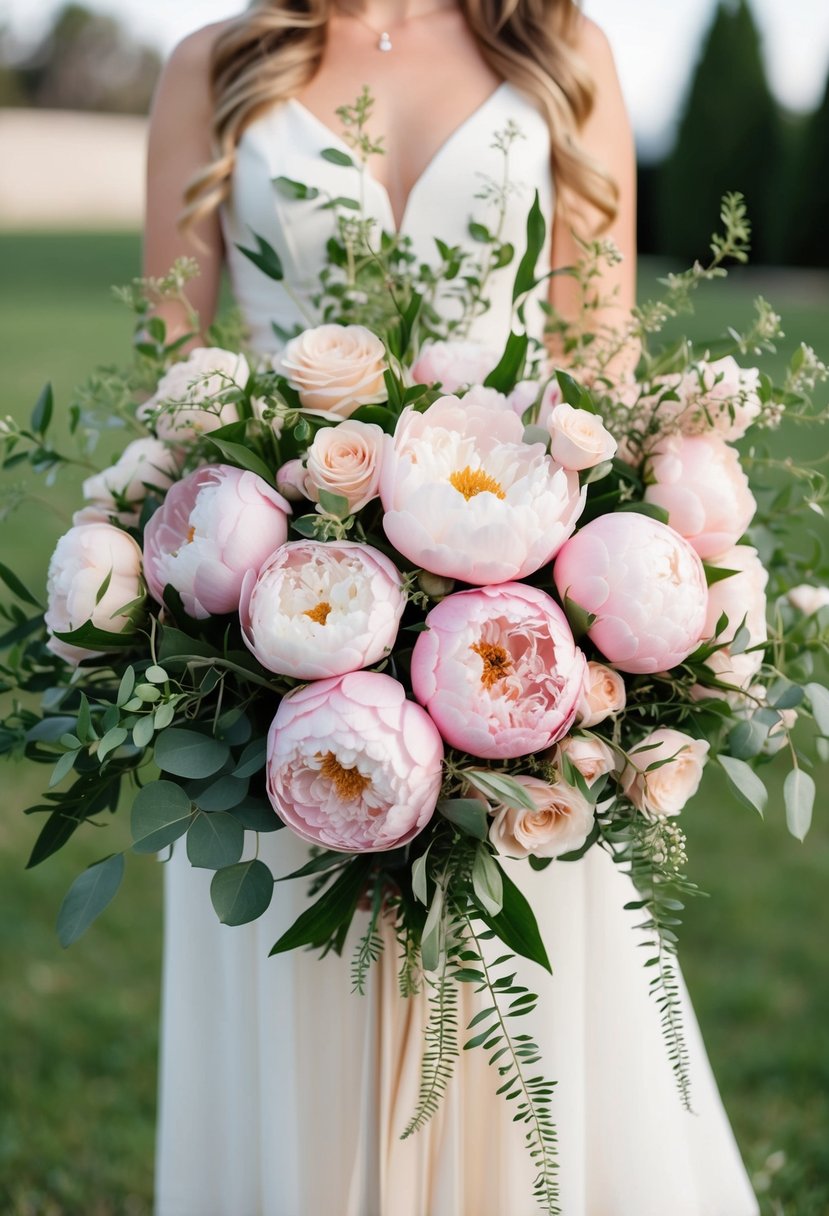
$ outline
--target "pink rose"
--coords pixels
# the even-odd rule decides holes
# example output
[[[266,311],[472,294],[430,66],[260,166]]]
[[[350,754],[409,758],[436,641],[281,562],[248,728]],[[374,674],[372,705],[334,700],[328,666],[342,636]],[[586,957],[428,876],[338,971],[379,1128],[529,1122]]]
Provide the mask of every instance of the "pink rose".
[[[383,524],[387,537],[399,552],[429,572],[482,586],[526,577],[552,558],[572,530],[585,502],[575,474],[564,470],[547,456],[543,444],[524,444],[522,422],[506,405],[444,396],[420,414],[409,407],[400,415],[393,438],[387,436],[379,490],[385,511]]]
[[[350,512],[356,512],[379,494],[380,467],[385,433],[380,426],[353,420],[346,420],[333,427],[324,427],[318,431],[308,450],[306,461],[306,486],[311,497],[318,502],[321,489],[347,498]]]
[[[670,525],[690,542],[703,559],[715,558],[736,544],[750,523],[756,509],[756,503],[749,488],[748,480],[740,465],[738,453],[715,435],[691,437],[674,435],[660,443],[659,448],[649,458],[645,467],[646,479],[652,483],[647,486],[645,500],[668,511]]]
[[[222,401],[222,395],[230,389],[245,387],[251,371],[243,355],[217,348],[194,348],[184,361],[172,365],[162,378],[153,396],[139,408],[137,417],[153,426],[160,439],[183,440],[212,431],[239,419],[236,403]]]
[[[647,735],[629,754],[629,761],[622,774],[621,783],[623,790],[637,809],[650,818],[659,818],[677,815],[698,789],[709,749],[708,742],[694,739],[674,729],[660,728]]]
[[[445,394],[454,394],[463,386],[481,384],[498,363],[500,352],[493,347],[469,340],[433,341],[422,348],[412,366],[411,373],[415,383],[430,384],[438,383]]]
[[[583,690],[577,706],[577,721],[585,730],[622,711],[626,704],[626,691],[624,682],[619,673],[601,663],[590,660],[587,664]]]
[[[47,578],[48,605],[44,619],[49,634],[48,649],[73,666],[105,652],[99,649],[90,650],[61,641],[54,634],[72,632],[88,622],[104,631],[115,634],[132,633],[143,616],[144,586],[142,576],[140,547],[129,534],[107,523],[93,523],[74,527],[60,538],[50,560]]]
[[[297,502],[308,499],[308,495],[305,470],[300,459],[292,459],[283,464],[278,470],[275,478],[277,490],[282,496],[290,502]]]
[[[555,763],[561,767],[563,757],[567,758],[583,777],[588,786],[594,784],[601,776],[614,772],[617,766],[615,754],[609,745],[603,740],[575,734],[567,736],[557,744]]]
[[[712,638],[722,615],[727,617],[728,623],[717,640],[722,647],[707,660],[707,664],[723,682],[746,691],[753,682],[763,663],[764,651],[751,649],[735,655],[730,654],[729,644],[744,623],[748,631],[752,648],[767,642],[766,601],[765,591],[768,580],[768,574],[755,548],[739,545],[722,555],[714,565],[737,572],[727,578],[713,583],[709,589],[708,608],[703,638]]]
[[[144,536],[146,577],[152,596],[161,604],[165,587],[169,584],[180,594],[186,613],[198,619],[237,610],[244,576],[249,571],[257,572],[262,564],[287,538],[287,518],[291,506],[258,475],[228,465],[205,465],[172,486],[161,508],[149,519]]]
[[[323,543],[305,540],[283,544],[257,573],[251,571],[246,578],[239,607],[244,641],[266,669],[298,679],[320,679],[342,674],[376,663],[392,649],[406,602],[400,574],[386,556],[367,545],[350,542]]]
[[[434,811],[441,787],[443,748],[438,731],[424,710],[405,698],[404,688],[387,674],[356,672],[302,686],[287,695],[280,703],[268,736],[267,793],[278,816],[303,839],[342,852],[386,851],[405,844],[425,828]]]
[[[360,405],[386,400],[384,376],[386,365],[385,347],[377,336],[362,325],[325,324],[308,330],[288,342],[282,353],[274,357],[274,368],[283,375],[297,392],[304,410],[329,416],[349,417]]]
[[[562,781],[550,785],[536,778],[518,775],[513,779],[523,787],[537,807],[532,811],[505,806],[496,807],[488,838],[499,854],[514,858],[525,858],[531,855],[541,857],[557,857],[579,849],[585,842],[592,829],[594,817],[593,808],[580,791]]]
[[[545,749],[567,732],[573,723],[584,675],[584,658],[576,646],[565,617],[550,595],[524,584],[508,583],[449,595],[427,614],[427,630],[418,634],[411,660],[412,689],[420,702],[425,705],[444,738],[454,747],[484,758],[511,758]]]
[[[633,512],[618,512],[599,516],[579,530],[563,548],[554,563],[554,582],[563,601],[566,597],[597,618],[587,634],[604,656],[622,671],[637,673],[663,672],[681,663],[697,647],[704,628],[707,605],[706,579],[701,560],[691,546],[672,529],[647,516]]]
[[[576,471],[583,471],[612,459],[617,449],[617,443],[598,416],[582,409],[576,409],[562,401],[551,412],[548,423],[551,439],[551,456],[565,468]]]
[[[126,515],[125,523],[137,522],[140,508],[149,490],[164,493],[179,475],[181,462],[179,453],[160,440],[148,436],[129,443],[114,465],[85,480],[83,484],[83,495],[93,509],[99,511],[103,516]]]

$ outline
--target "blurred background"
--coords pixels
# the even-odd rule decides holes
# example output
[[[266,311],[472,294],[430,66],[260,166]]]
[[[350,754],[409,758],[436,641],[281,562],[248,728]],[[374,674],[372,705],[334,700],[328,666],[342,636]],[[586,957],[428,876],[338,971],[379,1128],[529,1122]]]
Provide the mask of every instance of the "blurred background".
[[[754,295],[763,293],[782,315],[787,338],[763,366],[777,375],[801,339],[829,359],[829,4],[820,0],[638,0],[585,0],[585,9],[609,34],[635,126],[639,151],[641,294],[649,296],[663,271],[705,256],[723,192],[739,188],[747,197],[755,231],[752,265],[699,296],[697,310],[681,327],[702,340],[749,322]],[[46,378],[53,381],[59,408],[96,364],[124,362],[129,356],[130,316],[111,300],[110,287],[139,274],[145,117],[162,60],[180,36],[239,10],[232,0],[92,0],[82,5],[43,0],[0,0],[0,413],[26,418]],[[6,792],[0,825],[0,1211],[11,1216],[149,1216],[151,1205],[161,917],[160,866],[134,857],[119,899],[67,955],[57,944],[53,925],[63,894],[79,870],[113,848],[120,824],[78,834],[62,853],[29,873],[23,867],[39,826],[19,811],[38,800],[45,771],[9,763],[1,772]],[[814,828],[803,846],[786,835],[781,797],[773,797],[765,824],[737,804],[711,779],[682,822],[690,837],[691,874],[712,897],[688,908],[681,955],[716,1074],[766,1216],[827,1216],[829,1207],[829,975],[826,964],[829,827],[820,795]],[[34,586],[42,585],[49,554],[77,502],[80,476],[62,475],[59,492],[18,503],[30,489],[10,473],[0,494],[1,558]],[[825,456],[826,439],[783,428],[775,437],[776,455]],[[114,453],[104,442],[102,463]]]

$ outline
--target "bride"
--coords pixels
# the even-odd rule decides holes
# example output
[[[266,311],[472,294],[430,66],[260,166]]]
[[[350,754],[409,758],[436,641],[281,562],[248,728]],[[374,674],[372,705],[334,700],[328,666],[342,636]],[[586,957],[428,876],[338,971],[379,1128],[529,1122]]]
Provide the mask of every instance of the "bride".
[[[369,86],[375,102],[371,133],[382,133],[388,152],[372,159],[364,181],[366,209],[384,229],[406,233],[421,260],[432,257],[434,236],[465,245],[482,178],[499,170],[491,138],[511,121],[521,129],[510,155],[513,182],[503,236],[520,248],[528,203],[537,188],[551,233],[544,255],[556,267],[575,261],[575,232],[605,231],[625,255],[602,285],[619,317],[634,300],[634,153],[611,53],[601,31],[565,0],[264,0],[233,21],[205,28],[180,44],[163,75],[151,122],[145,255],[146,274],[161,275],[179,255],[196,255],[202,272],[189,293],[205,327],[214,315],[224,265],[258,351],[278,349],[277,329],[307,323],[297,309],[323,264],[332,213],[279,196],[271,181],[280,175],[339,194],[342,170],[318,155],[340,141],[335,110]],[[349,993],[348,960],[293,952],[268,959],[269,947],[301,911],[307,896],[302,883],[278,884],[268,915],[239,929],[219,925],[209,908],[209,871],[192,869],[179,848],[166,867],[166,915],[156,1216],[531,1216],[532,1166],[481,1052],[466,1053],[439,1113],[417,1137],[400,1140],[417,1094],[424,1003],[397,996],[394,950],[385,951],[366,998]],[[551,979],[527,962],[525,981],[541,995],[533,1029],[556,1089],[562,1216],[753,1216],[757,1209],[688,1004],[684,1004],[695,1114],[680,1107],[636,935],[630,881],[600,848],[581,859],[542,874],[515,864],[513,874],[532,903],[555,971]],[[493,277],[490,309],[475,321],[472,337],[484,341],[505,333],[511,310],[511,274]],[[295,870],[307,857],[303,843],[285,830],[261,837],[260,851],[277,875]],[[273,284],[240,254],[252,230],[273,244],[282,259],[287,283]],[[571,279],[553,277],[550,302],[566,316],[576,309]],[[167,325],[183,332],[186,317],[166,304]]]

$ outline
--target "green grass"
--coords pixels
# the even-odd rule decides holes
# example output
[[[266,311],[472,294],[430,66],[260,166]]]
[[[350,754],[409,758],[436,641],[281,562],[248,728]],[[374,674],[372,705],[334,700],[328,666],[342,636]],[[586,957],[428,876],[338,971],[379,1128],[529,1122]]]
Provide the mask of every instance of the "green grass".
[[[14,1216],[145,1216],[151,1209],[161,915],[160,867],[148,858],[130,858],[124,891],[89,934],[66,953],[53,936],[55,916],[66,887],[83,867],[113,848],[112,829],[80,833],[62,853],[32,872],[22,869],[38,827],[18,810],[37,797],[44,772],[8,765],[3,771],[7,794],[0,824],[0,947],[5,984],[0,1013],[0,1212]],[[681,956],[716,1074],[743,1153],[763,1191],[764,1216],[824,1216],[829,1209],[829,1066],[824,1037],[829,1018],[829,973],[825,960],[825,893],[829,859],[829,829],[822,804],[805,846],[786,834],[778,789],[765,823],[727,797],[714,779],[704,793],[682,818],[690,839],[691,873],[712,896],[688,909]],[[46,378],[53,380],[59,409],[73,387],[107,353],[115,363],[126,352],[131,318],[109,299],[109,284],[127,281],[138,269],[138,241],[129,235],[0,237],[0,261],[5,271],[0,300],[0,329],[4,350],[1,412],[24,418]],[[717,337],[727,325],[749,319],[754,291],[764,291],[783,315],[789,332],[829,354],[829,292],[824,281],[746,273],[701,297],[698,314],[683,327],[702,337]],[[22,508],[0,530],[3,559],[38,585],[52,544],[67,524],[40,503]],[[55,496],[68,515],[76,501],[78,476],[68,475]],[[781,432],[776,449],[807,451],[814,438]],[[648,290],[656,268],[645,266],[643,290]],[[778,1168],[770,1178],[763,1167],[769,1157]]]

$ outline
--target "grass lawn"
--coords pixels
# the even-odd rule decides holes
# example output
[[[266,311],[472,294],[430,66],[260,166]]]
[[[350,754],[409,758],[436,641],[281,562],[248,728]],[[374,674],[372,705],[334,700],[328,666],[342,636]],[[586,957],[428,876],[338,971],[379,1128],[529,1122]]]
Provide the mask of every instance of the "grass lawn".
[[[0,953],[4,986],[0,1015],[0,1212],[14,1216],[147,1216],[151,1207],[161,913],[160,867],[148,858],[131,858],[124,891],[90,932],[66,954],[55,941],[54,920],[65,890],[81,868],[110,850],[123,826],[77,834],[67,849],[31,873],[22,870],[38,826],[19,813],[39,792],[43,772],[8,764],[3,771],[7,798],[0,822]],[[825,896],[829,859],[829,827],[821,804],[808,843],[799,846],[785,831],[781,797],[773,797],[766,823],[732,802],[714,779],[682,820],[690,838],[691,873],[712,896],[688,909],[681,956],[725,1103],[763,1202],[764,1216],[824,1216],[829,1210],[829,1067],[825,1038],[829,1017],[829,973],[826,966]],[[125,282],[137,271],[138,241],[130,235],[1,237],[0,262],[6,271],[0,291],[0,332],[3,349],[2,413],[25,417],[46,378],[53,380],[58,408],[94,364],[109,354],[115,363],[127,352],[130,316],[108,297],[109,284]],[[752,294],[761,290],[784,316],[788,332],[829,354],[829,293],[825,280],[741,271],[728,286],[706,291],[685,330],[712,339],[750,317]],[[48,555],[77,499],[77,477],[67,476],[60,497],[67,513],[63,520],[40,502],[26,505],[0,525],[2,559],[37,586],[43,579]],[[780,431],[776,451],[809,451],[815,439]],[[645,265],[642,290],[647,294],[657,268]]]

